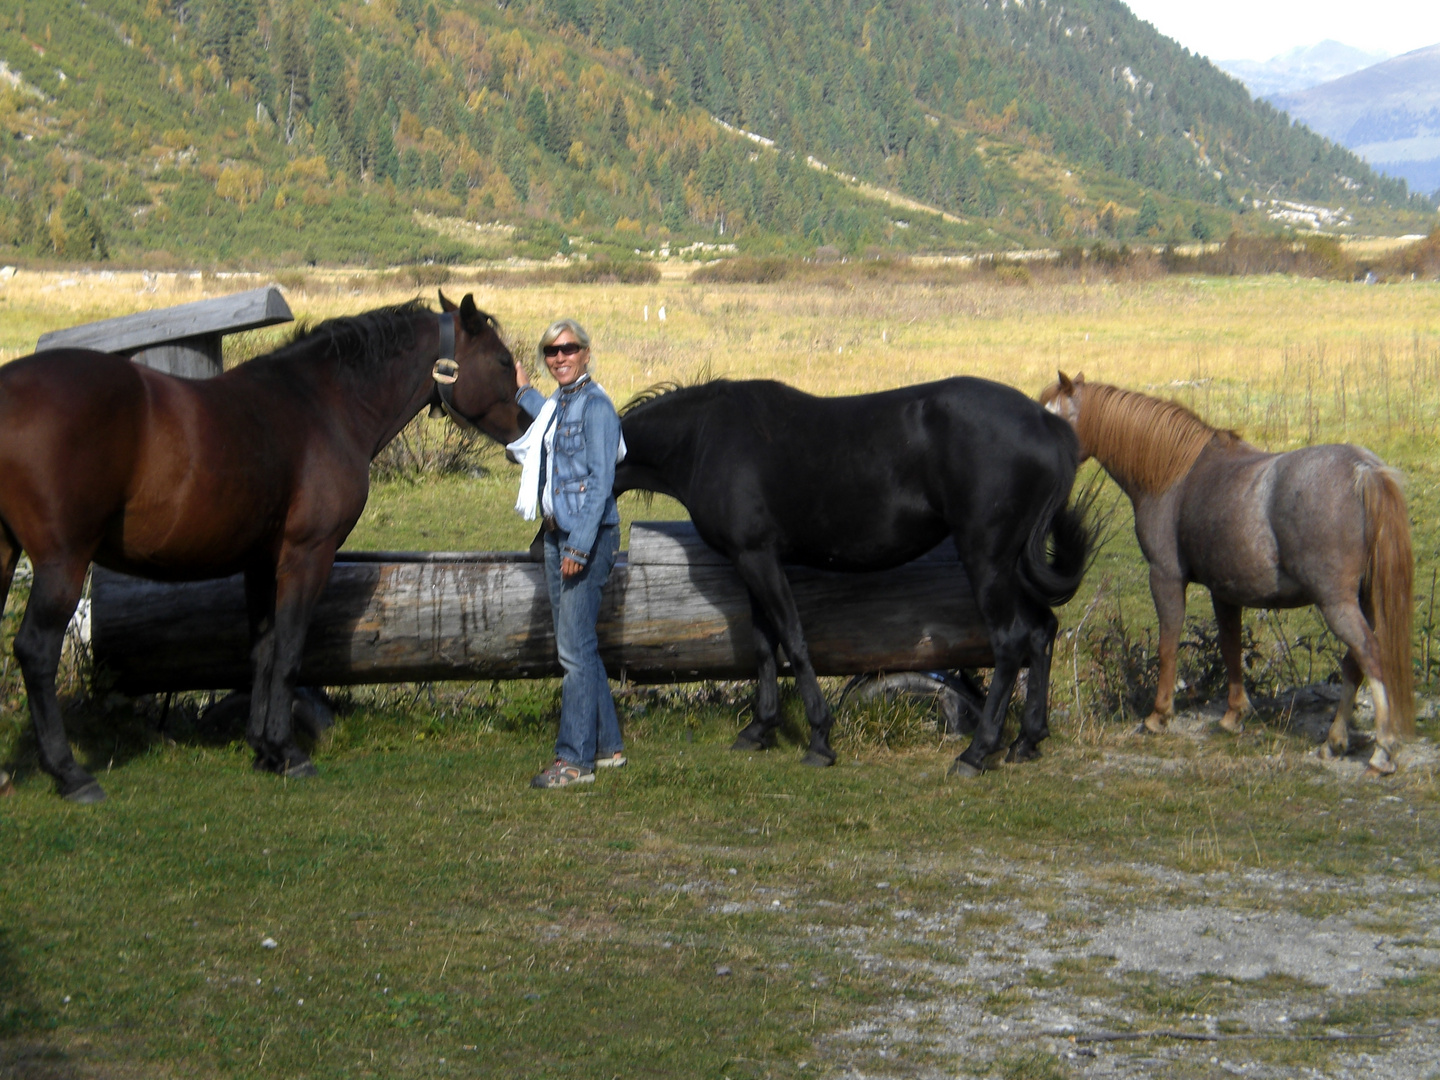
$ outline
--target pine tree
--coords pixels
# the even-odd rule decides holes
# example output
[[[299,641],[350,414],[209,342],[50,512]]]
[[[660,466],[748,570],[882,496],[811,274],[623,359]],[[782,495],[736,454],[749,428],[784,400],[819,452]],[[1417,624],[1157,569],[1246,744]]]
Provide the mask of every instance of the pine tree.
[[[563,157],[568,153],[572,140],[568,107],[557,95],[551,102],[548,110],[544,133],[544,146],[551,152]]]
[[[626,149],[629,132],[629,125],[625,101],[622,95],[616,94],[609,118],[609,129],[611,137],[618,149]]]
[[[541,147],[545,146],[547,133],[548,110],[544,95],[538,87],[533,87],[530,92],[524,106],[524,117],[531,140]]]
[[[1142,200],[1136,222],[1136,231],[1138,236],[1147,236],[1159,229],[1159,213],[1158,206],[1153,198],[1147,193]]]

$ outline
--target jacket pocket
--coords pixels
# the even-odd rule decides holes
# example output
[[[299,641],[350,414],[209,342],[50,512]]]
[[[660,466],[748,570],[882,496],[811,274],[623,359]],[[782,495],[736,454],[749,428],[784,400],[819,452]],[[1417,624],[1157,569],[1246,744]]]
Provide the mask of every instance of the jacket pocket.
[[[557,453],[570,457],[578,457],[583,456],[585,448],[585,438],[583,424],[578,422],[562,424],[556,431],[555,445]]]
[[[557,484],[562,502],[570,515],[578,516],[582,508],[590,478],[586,476],[571,480],[562,481]]]

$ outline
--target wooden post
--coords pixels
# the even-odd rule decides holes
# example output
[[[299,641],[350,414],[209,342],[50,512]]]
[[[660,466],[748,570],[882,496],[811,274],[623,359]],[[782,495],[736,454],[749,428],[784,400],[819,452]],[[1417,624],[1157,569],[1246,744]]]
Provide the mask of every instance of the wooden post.
[[[290,321],[294,318],[278,288],[273,285],[220,297],[98,321],[46,333],[37,341],[37,351],[60,348],[84,348],[122,354],[153,369],[180,376],[198,378],[218,375],[222,369],[222,340],[224,335]]]
[[[543,571],[526,553],[341,553],[312,622],[299,677],[304,685],[547,677],[560,674]],[[599,622],[601,653],[611,674],[642,683],[749,678],[755,675],[749,597],[729,562],[702,544],[689,522],[636,523],[606,590]],[[991,665],[989,639],[952,545],[948,542],[929,556],[890,571],[852,575],[792,567],[789,574],[817,673],[830,675]],[[92,580],[92,641],[95,658],[127,693],[240,688],[250,679],[242,579],[183,584],[156,583],[95,568]]]

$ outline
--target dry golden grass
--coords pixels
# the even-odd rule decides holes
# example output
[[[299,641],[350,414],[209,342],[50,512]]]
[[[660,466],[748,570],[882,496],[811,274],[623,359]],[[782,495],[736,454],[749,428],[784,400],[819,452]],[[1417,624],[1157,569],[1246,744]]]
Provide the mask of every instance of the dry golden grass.
[[[1061,368],[1130,387],[1180,393],[1218,423],[1257,413],[1256,394],[1291,394],[1308,377],[1313,402],[1323,376],[1327,406],[1345,372],[1347,401],[1387,385],[1394,419],[1431,392],[1426,382],[1440,339],[1440,287],[1422,283],[1381,287],[1285,279],[1163,279],[1152,283],[1010,286],[984,281],[948,287],[875,284],[853,289],[787,285],[701,285],[674,279],[650,285],[469,286],[462,268],[442,287],[455,296],[470,290],[526,352],[541,328],[559,314],[574,314],[589,327],[597,342],[597,374],[618,400],[658,379],[691,378],[704,371],[729,377],[777,377],[817,393],[851,393],[960,374],[980,375],[1036,392]],[[0,286],[0,360],[25,354],[45,330],[253,287],[271,279],[257,275],[22,272]],[[278,275],[298,317],[314,320],[435,292],[392,273],[308,270]],[[1284,439],[1293,441],[1306,417],[1274,415]],[[259,349],[285,332],[278,328],[242,342]],[[1243,395],[1219,389],[1232,385],[1250,388],[1250,405]]]

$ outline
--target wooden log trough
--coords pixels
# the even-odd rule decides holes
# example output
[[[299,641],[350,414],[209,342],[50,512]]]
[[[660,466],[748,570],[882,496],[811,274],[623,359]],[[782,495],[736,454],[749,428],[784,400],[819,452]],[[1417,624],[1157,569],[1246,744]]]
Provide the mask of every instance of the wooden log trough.
[[[341,552],[311,624],[299,677],[303,684],[318,686],[418,681],[537,678],[560,675],[543,569],[527,552],[469,553]],[[748,595],[730,563],[703,543],[688,522],[636,522],[605,591],[598,627],[601,653],[611,676],[641,683],[753,678],[756,673]],[[890,571],[854,574],[795,567],[787,569],[817,674],[831,675],[991,666],[989,641],[952,542],[919,559]],[[246,688],[251,683],[242,578],[178,584],[147,581],[96,568],[92,580],[92,645],[95,659],[126,693]]]

